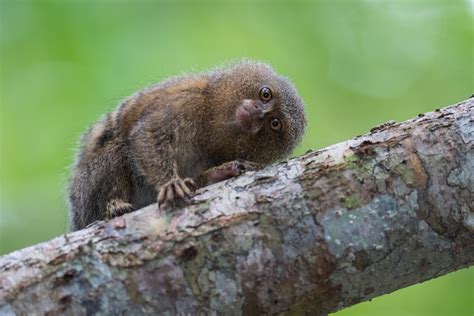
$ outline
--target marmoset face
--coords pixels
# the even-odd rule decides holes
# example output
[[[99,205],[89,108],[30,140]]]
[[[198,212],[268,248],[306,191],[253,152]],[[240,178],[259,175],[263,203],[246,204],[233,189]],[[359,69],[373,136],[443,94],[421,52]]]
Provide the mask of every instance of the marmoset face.
[[[231,122],[229,131],[224,132],[229,141],[235,144],[235,158],[267,163],[285,157],[294,149],[301,139],[306,126],[306,120],[303,103],[297,92],[289,80],[276,74],[268,65],[262,63],[244,62],[229,69],[227,73],[223,73],[222,78],[223,84],[219,87],[227,94],[226,101],[226,112],[218,115],[228,116],[222,120]]]

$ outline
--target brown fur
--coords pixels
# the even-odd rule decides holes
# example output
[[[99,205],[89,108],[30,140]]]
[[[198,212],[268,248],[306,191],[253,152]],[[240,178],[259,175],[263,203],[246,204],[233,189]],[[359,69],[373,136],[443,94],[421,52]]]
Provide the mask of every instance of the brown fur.
[[[227,163],[236,160],[247,160],[262,164],[267,164],[288,155],[299,142],[304,132],[306,121],[302,102],[292,84],[286,79],[276,74],[271,67],[263,63],[245,60],[227,67],[200,74],[195,74],[173,78],[138,92],[126,100],[113,112],[105,116],[82,136],[82,144],[70,177],[69,190],[71,230],[81,229],[94,221],[119,215],[155,202],[159,200],[160,207],[179,199],[189,202],[195,180],[202,179],[203,174],[212,176],[213,181],[241,173],[240,166],[249,166],[245,163],[231,164]],[[236,109],[243,104],[244,99],[253,104],[268,106],[269,112],[258,118],[259,130],[254,134],[243,129],[236,121]],[[273,97],[269,102],[262,102],[259,93],[261,86],[272,87]],[[267,120],[277,117],[282,123],[282,129],[277,132],[271,130]],[[209,175],[207,169],[213,170]]]

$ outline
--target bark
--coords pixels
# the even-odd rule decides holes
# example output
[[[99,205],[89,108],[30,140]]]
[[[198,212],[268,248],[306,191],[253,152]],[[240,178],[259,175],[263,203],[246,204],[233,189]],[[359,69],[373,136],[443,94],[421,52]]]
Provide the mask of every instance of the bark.
[[[153,205],[107,222],[99,222],[88,228],[0,257],[0,314],[194,314],[248,314],[285,312],[292,313],[325,314],[362,301],[472,265],[474,261],[474,212],[473,205],[474,177],[474,98],[457,105],[422,115],[401,124],[385,124],[373,129],[369,134],[271,166],[257,172],[249,172],[237,178],[204,188],[194,197],[192,205],[161,216]]]

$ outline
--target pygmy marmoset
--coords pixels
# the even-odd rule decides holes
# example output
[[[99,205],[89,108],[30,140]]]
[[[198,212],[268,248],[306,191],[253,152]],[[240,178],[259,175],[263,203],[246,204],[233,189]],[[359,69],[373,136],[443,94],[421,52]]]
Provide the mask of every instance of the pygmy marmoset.
[[[161,210],[166,209],[178,202],[189,202],[195,188],[234,177],[245,170],[256,168],[287,156],[300,141],[306,126],[306,120],[302,101],[291,83],[285,78],[276,74],[268,64],[245,60],[226,67],[215,69],[208,72],[175,77],[135,93],[94,125],[82,136],[80,148],[70,177],[68,193],[69,197],[71,230],[78,230],[97,220],[112,218],[156,202]]]

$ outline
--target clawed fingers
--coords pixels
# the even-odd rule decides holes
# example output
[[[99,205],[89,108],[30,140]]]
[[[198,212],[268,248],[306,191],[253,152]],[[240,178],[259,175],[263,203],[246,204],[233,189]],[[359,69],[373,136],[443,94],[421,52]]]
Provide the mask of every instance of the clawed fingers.
[[[249,161],[241,160],[238,161],[238,167],[242,172],[247,171],[254,171],[262,168],[262,166],[260,164]]]
[[[251,162],[243,160],[237,160],[233,161],[227,162],[219,166],[213,168],[206,171],[206,184],[208,185],[229,179],[238,176],[247,171],[253,171],[257,170],[261,168],[261,164]]]
[[[107,203],[104,218],[107,220],[111,219],[118,216],[121,216],[127,213],[134,211],[132,204],[122,201],[124,200],[118,199],[112,199]]]
[[[174,190],[177,196],[178,196],[182,199],[188,203],[190,202],[190,198],[192,194],[192,193],[189,189],[185,184],[183,180],[179,179],[177,180],[179,181],[174,182]]]
[[[177,178],[168,182],[162,186],[159,190],[157,201],[159,206],[160,210],[166,210],[173,207],[177,200],[181,200],[187,203],[191,203],[191,198],[196,187],[196,186],[193,180],[189,178],[183,179]]]
[[[159,207],[160,210],[165,210],[169,209],[172,205],[173,195],[173,189],[172,185],[166,184],[160,188],[157,200]]]
[[[167,189],[168,187],[166,185],[160,188],[158,196],[157,201],[160,206],[164,203],[166,196]]]
[[[191,188],[192,192],[193,191],[197,189],[197,186],[195,182],[190,178],[186,178],[185,177],[184,182],[187,186]]]

